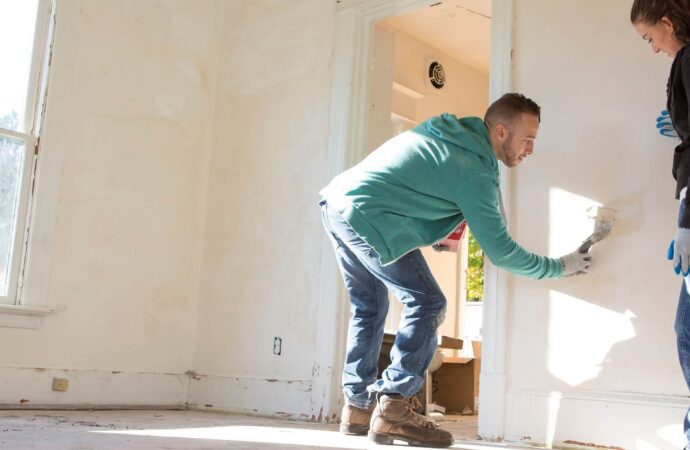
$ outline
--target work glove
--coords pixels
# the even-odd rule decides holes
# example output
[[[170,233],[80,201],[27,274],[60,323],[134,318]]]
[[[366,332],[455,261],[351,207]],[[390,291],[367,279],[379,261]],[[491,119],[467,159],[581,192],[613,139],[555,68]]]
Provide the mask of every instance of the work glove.
[[[582,253],[576,251],[563,256],[559,259],[563,267],[562,277],[565,277],[586,274],[591,264],[591,256],[588,252]]]
[[[678,228],[675,239],[672,240],[668,250],[667,257],[671,261],[676,274],[682,274],[684,276],[688,276],[690,272],[690,229],[686,228]]]
[[[668,110],[662,110],[660,116],[656,119],[657,121],[656,127],[661,135],[668,137],[677,138],[678,136],[674,129]]]

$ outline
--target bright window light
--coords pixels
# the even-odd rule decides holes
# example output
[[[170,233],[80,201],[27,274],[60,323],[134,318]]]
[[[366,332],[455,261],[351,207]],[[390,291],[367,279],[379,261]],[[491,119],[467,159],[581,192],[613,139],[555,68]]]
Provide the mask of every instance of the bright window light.
[[[37,14],[38,0],[0,0],[0,55],[2,55],[2,71],[0,71],[0,126],[15,131],[26,131],[27,126],[24,124],[34,42],[34,38]]]

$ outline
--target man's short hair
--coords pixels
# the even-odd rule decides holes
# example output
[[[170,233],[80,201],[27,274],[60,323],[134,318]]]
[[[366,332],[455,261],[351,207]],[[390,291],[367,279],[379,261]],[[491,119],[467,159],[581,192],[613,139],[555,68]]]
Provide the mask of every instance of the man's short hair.
[[[511,129],[515,120],[519,118],[521,114],[525,113],[536,116],[540,122],[540,115],[541,109],[537,103],[521,94],[517,93],[509,93],[504,95],[493,103],[488,109],[485,114],[484,121],[488,126],[493,126],[502,124]]]

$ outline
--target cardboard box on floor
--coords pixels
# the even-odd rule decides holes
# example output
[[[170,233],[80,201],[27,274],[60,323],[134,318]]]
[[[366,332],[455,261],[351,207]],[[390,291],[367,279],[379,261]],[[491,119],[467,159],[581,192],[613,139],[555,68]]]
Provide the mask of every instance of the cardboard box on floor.
[[[432,394],[433,402],[446,408],[446,414],[461,414],[468,411],[472,414],[477,413],[477,401],[479,389],[479,377],[481,361],[481,341],[471,341],[474,358],[445,357],[444,362],[436,372],[432,373]],[[379,357],[379,379],[381,373],[390,362],[390,351],[395,339],[395,334],[385,333],[382,348]],[[463,346],[461,340],[444,336],[439,336],[439,348],[459,349]],[[417,395],[421,402],[425,400],[424,385]]]
[[[446,408],[446,414],[477,414],[477,401],[479,390],[479,377],[481,362],[481,341],[472,341],[472,347],[475,358],[444,358],[444,362],[438,370],[432,374],[433,386],[433,398],[435,403]]]

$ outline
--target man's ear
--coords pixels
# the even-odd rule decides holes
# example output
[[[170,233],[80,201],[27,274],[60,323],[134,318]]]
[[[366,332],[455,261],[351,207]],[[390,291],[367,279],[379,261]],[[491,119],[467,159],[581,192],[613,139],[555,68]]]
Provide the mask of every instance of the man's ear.
[[[506,127],[502,124],[498,124],[495,128],[496,132],[496,136],[500,139],[503,140],[505,139],[507,135],[507,131]]]

